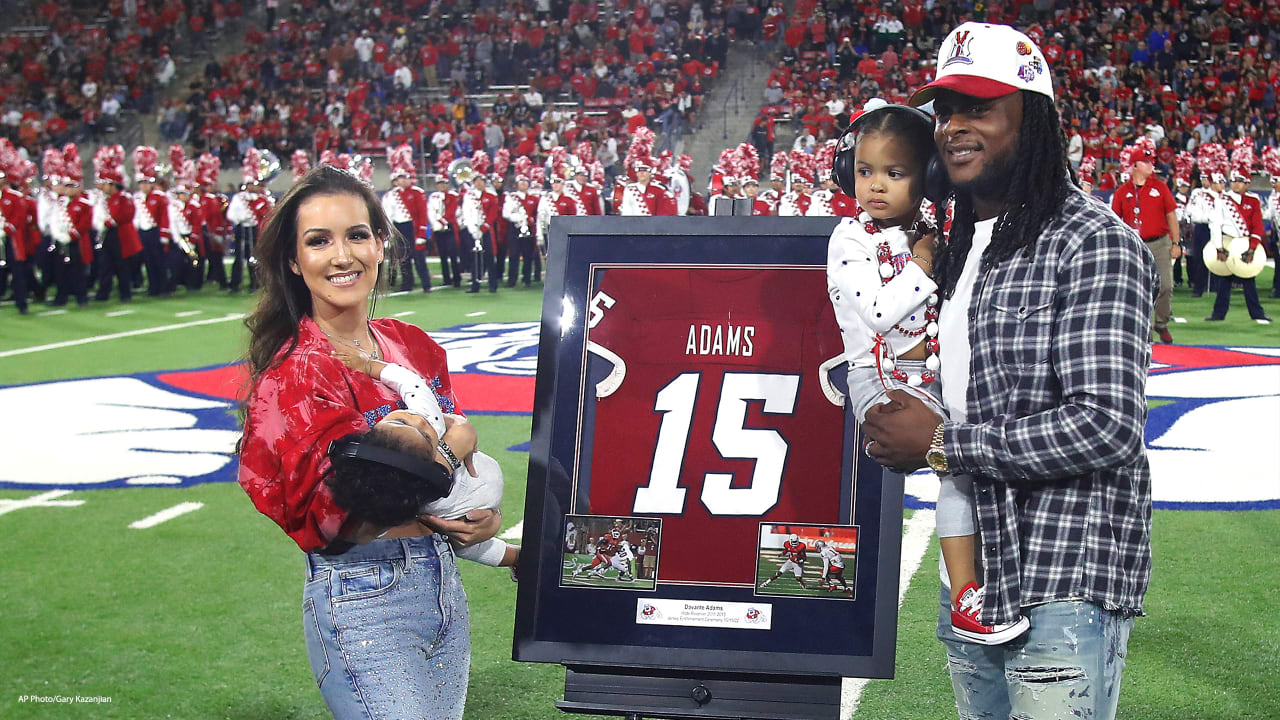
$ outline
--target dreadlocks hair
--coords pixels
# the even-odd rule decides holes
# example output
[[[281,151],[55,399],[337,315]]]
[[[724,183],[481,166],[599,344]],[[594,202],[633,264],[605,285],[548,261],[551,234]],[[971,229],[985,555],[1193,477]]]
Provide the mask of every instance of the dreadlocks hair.
[[[981,258],[984,264],[1000,263],[1022,250],[1030,255],[1040,234],[1063,205],[1077,181],[1067,160],[1067,143],[1058,112],[1051,99],[1037,93],[1023,91],[1023,114],[1014,164],[1006,183],[1007,191],[1003,213],[996,222],[991,242]],[[953,295],[964,261],[971,250],[976,219],[971,198],[965,193],[957,192],[954,196],[954,208],[950,236],[935,259],[937,283],[946,299]],[[943,226],[947,203],[937,203],[936,208],[938,228]]]

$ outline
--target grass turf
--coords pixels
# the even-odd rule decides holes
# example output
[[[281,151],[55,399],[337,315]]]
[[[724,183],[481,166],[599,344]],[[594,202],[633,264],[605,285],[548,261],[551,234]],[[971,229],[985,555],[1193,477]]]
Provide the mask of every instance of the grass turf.
[[[305,661],[299,617],[301,559],[296,549],[234,484],[209,484],[186,488],[137,488],[76,493],[80,507],[23,509],[0,516],[9,559],[0,571],[0,602],[5,608],[0,643],[0,718],[328,718]],[[1225,513],[1159,511],[1155,516],[1155,570],[1147,611],[1133,632],[1120,711],[1123,718],[1280,718],[1280,680],[1267,670],[1280,654],[1274,586],[1278,565],[1269,549],[1280,532],[1280,511]],[[473,656],[467,718],[550,718],[564,686],[561,668],[510,661],[514,589],[505,572],[464,563],[463,574],[472,609]],[[232,361],[243,353],[244,331],[237,319],[175,330],[0,357],[0,381],[5,384],[207,366]],[[921,564],[900,613],[896,680],[870,682],[857,717],[940,718],[954,713],[942,648],[933,637],[937,599],[935,543]],[[250,311],[253,298],[206,290],[161,300],[139,297],[130,305],[106,302],[56,315],[18,317],[11,307],[0,307],[0,352]],[[504,289],[496,295],[468,295],[453,289],[388,298],[379,302],[379,315],[414,312],[401,318],[431,330],[465,323],[537,320],[541,299],[538,290]],[[1213,301],[1175,290],[1174,314],[1189,321],[1171,326],[1180,344],[1269,345],[1280,343],[1275,330],[1249,322],[1238,291],[1226,323],[1202,323]],[[522,516],[527,454],[504,450],[528,440],[530,418],[518,416],[475,416],[474,421],[508,478],[503,517],[508,528]],[[127,524],[164,508],[190,501],[205,503],[203,509],[148,530],[129,530]],[[110,696],[112,703],[90,707],[17,702],[21,695]],[[1267,312],[1280,315],[1280,302],[1264,297]],[[21,498],[34,493],[0,490],[0,498]],[[135,311],[107,319],[106,312]],[[201,315],[174,317],[198,309]]]

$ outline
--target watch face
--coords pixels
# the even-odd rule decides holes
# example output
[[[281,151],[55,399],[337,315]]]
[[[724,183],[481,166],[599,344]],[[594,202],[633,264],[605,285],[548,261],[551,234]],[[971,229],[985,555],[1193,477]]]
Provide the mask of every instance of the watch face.
[[[942,450],[935,448],[931,448],[927,451],[925,459],[929,466],[936,471],[944,471],[946,468],[946,457]]]

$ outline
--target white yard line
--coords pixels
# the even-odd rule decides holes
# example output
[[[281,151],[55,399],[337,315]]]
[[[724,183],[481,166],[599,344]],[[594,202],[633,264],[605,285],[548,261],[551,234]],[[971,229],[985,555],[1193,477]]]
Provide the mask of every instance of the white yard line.
[[[523,519],[497,537],[505,541],[516,541],[521,540],[522,536],[523,523]]]
[[[388,293],[387,297],[397,297],[407,295],[413,291],[397,291],[395,292]]]
[[[478,311],[474,312],[468,313],[465,315],[468,317],[477,317],[482,316],[487,314],[487,311]]]
[[[190,513],[203,507],[203,503],[199,502],[184,502],[130,524],[128,527],[132,529],[147,529],[155,526],[184,514]]]
[[[201,310],[192,310],[188,311],[179,312],[174,314],[175,317],[189,317],[202,314],[204,312]]]
[[[213,318],[184,323],[160,326],[67,341],[0,352],[0,358],[15,356],[87,344],[96,342],[149,334],[185,328],[224,322],[244,318],[244,313],[233,313],[217,318]]]
[[[36,507],[71,507],[83,504],[84,500],[54,500],[56,498],[71,494],[71,490],[53,490],[46,492],[20,499],[0,499],[0,515],[21,509]]]
[[[900,578],[898,602],[900,608],[910,583],[931,543],[935,522],[935,511],[922,509],[917,511],[905,522],[906,528],[902,541]],[[857,712],[860,701],[860,697],[869,680],[861,678],[851,679],[845,678],[842,685],[840,718],[849,719]]]
[[[1187,319],[1183,317],[1178,317],[1176,316],[1172,318],[1175,323],[1188,323]]]
[[[67,314],[68,311],[65,309],[56,309],[54,310],[50,310],[37,313],[37,317],[46,317],[62,315]]]
[[[394,317],[403,317],[415,314],[416,311],[410,310],[394,313]]]
[[[125,310],[119,310],[105,313],[105,317],[112,318],[133,314],[137,311],[132,309]]]

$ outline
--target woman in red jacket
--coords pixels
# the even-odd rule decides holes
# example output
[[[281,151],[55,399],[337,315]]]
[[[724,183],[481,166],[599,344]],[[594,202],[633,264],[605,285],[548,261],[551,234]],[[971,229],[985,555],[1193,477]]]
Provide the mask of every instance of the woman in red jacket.
[[[495,536],[501,517],[483,510],[457,522],[424,516],[394,528],[376,527],[338,507],[326,483],[331,443],[350,433],[363,433],[384,418],[393,423],[402,405],[397,394],[368,375],[351,371],[332,354],[339,348],[408,367],[430,382],[445,413],[458,414],[444,350],[420,329],[392,319],[371,319],[371,295],[386,284],[380,272],[393,230],[372,190],[350,173],[322,165],[302,178],[279,205],[262,234],[255,252],[263,285],[258,306],[248,319],[250,382],[238,480],[258,509],[282,527],[307,555],[307,575],[303,593],[303,620],[307,651],[318,687],[335,718],[462,718],[470,658],[469,614],[455,559],[445,534],[467,545]],[[458,458],[474,450],[475,433],[460,416],[445,438]]]

